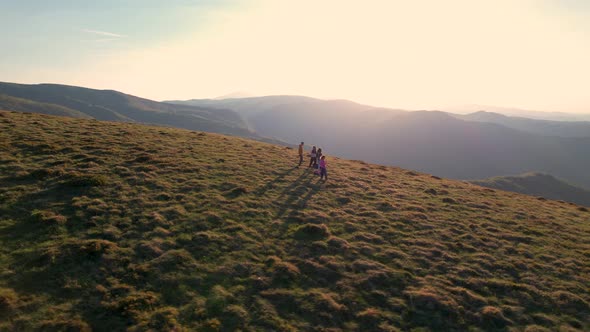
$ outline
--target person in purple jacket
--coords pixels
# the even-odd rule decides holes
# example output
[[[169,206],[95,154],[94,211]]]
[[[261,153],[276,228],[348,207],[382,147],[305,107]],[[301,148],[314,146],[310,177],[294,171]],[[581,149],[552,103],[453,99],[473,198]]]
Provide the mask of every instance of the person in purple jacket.
[[[320,180],[324,179],[324,181],[327,181],[327,165],[326,158],[323,154],[319,162],[320,174]]]

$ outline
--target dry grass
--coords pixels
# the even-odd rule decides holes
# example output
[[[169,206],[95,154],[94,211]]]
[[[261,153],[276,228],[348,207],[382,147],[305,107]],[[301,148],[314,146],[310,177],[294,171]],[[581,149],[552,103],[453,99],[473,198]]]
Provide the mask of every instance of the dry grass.
[[[210,330],[345,331],[368,330],[565,330],[590,330],[590,212],[575,205],[482,188],[464,182],[447,180],[405,170],[328,157],[330,180],[324,184],[306,168],[296,169],[296,150],[237,138],[174,129],[16,113],[0,112],[0,330]]]

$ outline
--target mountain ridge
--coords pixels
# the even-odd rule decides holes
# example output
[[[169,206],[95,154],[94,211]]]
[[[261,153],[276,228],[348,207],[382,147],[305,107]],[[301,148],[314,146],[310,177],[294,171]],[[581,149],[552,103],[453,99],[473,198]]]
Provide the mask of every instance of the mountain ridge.
[[[447,107],[443,108],[444,111],[452,113],[467,114],[481,111],[497,113],[508,116],[521,117],[538,120],[561,121],[590,121],[590,113],[571,113],[551,111],[539,111],[510,107],[505,107],[486,105],[481,105],[473,104],[471,105],[464,105],[452,107]]]
[[[531,119],[522,117],[510,116],[498,113],[483,111],[476,112],[465,115],[452,115],[458,118],[469,121],[493,123],[505,126],[514,129],[546,136],[554,136],[568,138],[579,138],[590,137],[590,122],[586,121],[555,121]]]

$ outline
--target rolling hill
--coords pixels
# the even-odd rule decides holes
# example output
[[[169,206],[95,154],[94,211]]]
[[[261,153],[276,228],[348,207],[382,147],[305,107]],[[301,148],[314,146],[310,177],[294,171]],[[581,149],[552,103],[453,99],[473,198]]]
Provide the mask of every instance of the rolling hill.
[[[543,197],[558,200],[562,200],[590,207],[590,191],[588,191],[572,185],[547,174],[537,173],[529,173],[517,176],[506,176],[490,178],[490,179],[470,181],[470,182],[481,186],[520,193],[530,195]]]
[[[590,146],[590,137],[552,137],[553,131],[542,131],[538,125],[536,134],[489,122],[464,121],[449,113],[430,111],[418,111],[410,112],[401,110],[377,108],[346,101],[333,101],[293,96],[272,96],[240,99],[218,100],[191,100],[184,104],[234,110],[244,118],[250,129],[262,135],[289,142],[298,142],[303,140],[307,143],[320,146],[332,154],[351,159],[357,159],[385,165],[394,165],[456,179],[479,179],[508,174],[520,174],[533,171],[552,174],[584,188],[590,188],[590,156],[587,152]]]
[[[54,104],[38,102],[26,99],[0,94],[0,109],[22,112],[27,112],[63,116],[67,116],[77,118],[92,118],[91,116],[73,109]]]
[[[491,189],[402,169],[328,157],[329,180],[323,183],[307,169],[295,167],[296,151],[291,148],[215,134],[160,127],[0,111],[0,330],[90,331],[148,330],[257,331],[385,331],[472,330],[581,331],[590,329],[590,227],[587,207]]]
[[[110,90],[98,90],[79,87],[53,84],[45,84],[29,85],[0,82],[0,105],[4,109],[8,110],[91,118],[99,120],[131,122],[162,125],[194,130],[202,130],[263,140],[265,139],[247,129],[246,125],[239,115],[232,111],[189,106],[167,104],[137,97]]]

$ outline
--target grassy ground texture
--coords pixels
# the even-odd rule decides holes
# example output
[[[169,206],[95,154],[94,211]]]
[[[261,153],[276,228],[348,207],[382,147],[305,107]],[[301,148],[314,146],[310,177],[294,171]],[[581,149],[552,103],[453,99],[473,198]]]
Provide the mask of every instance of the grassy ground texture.
[[[585,207],[489,189],[397,168],[379,166],[327,156],[329,179],[325,184],[307,168],[295,168],[298,158],[295,149],[203,132],[0,111],[0,330],[95,331],[131,330],[274,331],[427,331],[432,330],[567,331],[590,330],[590,214]]]

